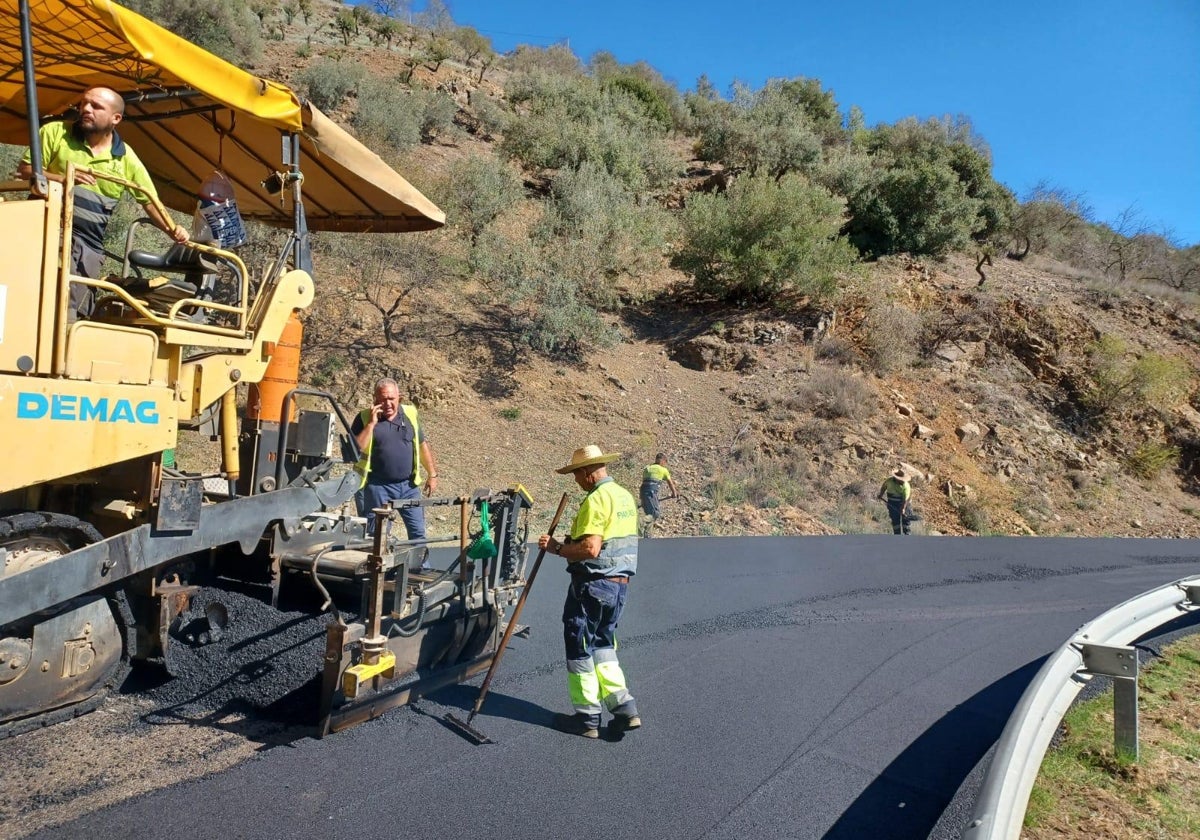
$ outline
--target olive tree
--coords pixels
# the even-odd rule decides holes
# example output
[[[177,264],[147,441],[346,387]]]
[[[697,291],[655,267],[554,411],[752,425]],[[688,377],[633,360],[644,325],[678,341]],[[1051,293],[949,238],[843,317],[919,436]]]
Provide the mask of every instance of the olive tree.
[[[763,176],[738,178],[726,193],[693,195],[682,214],[682,242],[673,260],[675,266],[692,276],[697,291],[733,301],[765,301],[786,290],[821,299],[831,299],[837,292],[839,278],[854,266],[858,256],[854,248],[840,232],[845,220],[845,201],[794,173],[779,179]]]

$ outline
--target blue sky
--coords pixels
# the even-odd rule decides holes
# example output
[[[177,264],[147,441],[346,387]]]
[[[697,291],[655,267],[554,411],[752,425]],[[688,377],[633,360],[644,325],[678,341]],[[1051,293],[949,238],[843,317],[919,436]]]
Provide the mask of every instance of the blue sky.
[[[805,0],[750,0],[737,4],[695,0],[447,0],[456,23],[477,28],[502,53],[522,43],[544,46],[563,41],[584,60],[600,49],[613,53],[623,64],[644,60],[685,91],[704,73],[725,93],[735,79],[757,88],[770,78],[803,76],[820,79],[845,112],[851,104],[861,107],[869,124],[913,117],[965,114],[992,148],[995,176],[1022,197],[1040,179],[1084,196],[1100,221],[1110,221],[1131,205],[1153,229],[1166,228],[1183,244],[1200,244],[1200,0],[1011,0],[1000,4],[975,0],[858,0],[852,3]]]

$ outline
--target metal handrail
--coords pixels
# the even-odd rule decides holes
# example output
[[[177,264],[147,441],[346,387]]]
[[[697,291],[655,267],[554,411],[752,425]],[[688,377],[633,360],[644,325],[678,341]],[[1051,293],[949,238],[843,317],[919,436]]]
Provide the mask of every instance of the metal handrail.
[[[1200,577],[1180,579],[1126,601],[1084,625],[1047,660],[1026,689],[1003,730],[973,809],[971,819],[961,835],[964,840],[1015,840],[1019,838],[1030,794],[1047,748],[1062,719],[1078,694],[1092,677],[1079,674],[1084,667],[1080,644],[1124,645],[1200,606]]]

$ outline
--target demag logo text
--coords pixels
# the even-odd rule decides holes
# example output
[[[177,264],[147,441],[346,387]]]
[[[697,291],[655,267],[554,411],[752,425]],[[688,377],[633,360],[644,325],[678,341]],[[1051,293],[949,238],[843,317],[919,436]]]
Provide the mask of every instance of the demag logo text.
[[[148,400],[135,403],[127,399],[94,398],[67,394],[56,394],[49,397],[43,394],[22,392],[17,395],[17,418],[30,420],[48,418],[52,420],[111,423],[157,424],[159,420],[156,403]]]

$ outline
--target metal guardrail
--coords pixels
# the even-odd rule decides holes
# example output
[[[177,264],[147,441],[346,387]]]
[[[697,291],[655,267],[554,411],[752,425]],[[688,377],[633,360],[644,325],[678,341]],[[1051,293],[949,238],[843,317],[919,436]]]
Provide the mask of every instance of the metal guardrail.
[[[973,810],[971,819],[961,835],[964,840],[1018,840],[1029,798],[1047,748],[1065,713],[1091,676],[1083,660],[1085,647],[1125,645],[1189,611],[1200,609],[1200,576],[1175,581],[1122,603],[1083,626],[1046,661],[1023,694],[1003,730]]]

